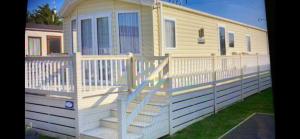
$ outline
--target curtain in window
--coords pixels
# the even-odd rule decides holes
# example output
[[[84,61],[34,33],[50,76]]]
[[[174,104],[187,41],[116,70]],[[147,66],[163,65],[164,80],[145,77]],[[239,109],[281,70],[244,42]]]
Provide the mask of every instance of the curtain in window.
[[[175,23],[174,21],[166,20],[165,21],[165,46],[168,48],[175,48],[175,44],[176,46],[175,41]]]
[[[92,43],[92,23],[91,19],[84,19],[86,20],[81,20],[81,40],[82,50],[82,54],[85,55],[93,54]]]
[[[29,43],[28,48],[28,54],[31,56],[40,56],[41,54],[41,42],[40,38],[28,38],[28,45]]]
[[[100,17],[102,18],[97,18],[97,42],[98,50],[98,54],[107,54],[111,53],[109,51],[109,28],[108,17]]]
[[[247,43],[247,51],[249,51],[250,53],[251,49],[251,45],[250,36],[248,36],[246,37]]]
[[[118,15],[119,33],[120,52],[123,54],[131,52],[134,53],[138,53],[140,52],[139,39],[139,32],[138,17],[138,13],[121,13],[119,14]]]
[[[72,20],[71,23],[71,33],[72,37],[70,38],[72,39],[71,42],[72,40],[71,52],[75,52],[74,46],[75,47],[77,47],[77,41],[76,43],[77,39],[77,31],[76,24],[76,20]]]

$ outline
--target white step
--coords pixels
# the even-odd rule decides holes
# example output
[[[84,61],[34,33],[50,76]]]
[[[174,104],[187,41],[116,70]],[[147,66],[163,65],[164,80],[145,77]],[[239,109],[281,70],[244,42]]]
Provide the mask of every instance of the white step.
[[[133,121],[129,127],[128,125],[128,132],[138,133],[140,134],[144,132],[144,129],[151,126],[151,123],[144,122],[138,121],[134,121],[134,123]],[[108,117],[110,118],[105,118],[100,121],[101,126],[109,128],[118,129],[119,122],[117,118],[118,117]]]
[[[140,115],[139,113],[135,119],[137,121],[142,121],[150,123],[152,122],[154,117],[155,117],[157,116],[142,114],[140,112]],[[118,115],[117,111],[113,110],[112,109],[111,114],[113,117],[118,117]],[[130,113],[128,111],[127,115],[128,117]]]
[[[164,107],[168,105],[168,103],[166,102],[160,102],[150,101],[147,105],[155,106]],[[141,101],[134,100],[131,102],[135,103],[139,103]]]
[[[146,109],[144,109],[138,114],[152,116],[156,116],[160,114],[161,113],[153,111]],[[131,113],[133,110],[134,109],[127,109],[127,113]],[[114,109],[110,109],[113,111],[117,111],[117,108],[112,108]]]
[[[153,95],[150,100],[150,102],[167,103],[168,101],[168,96],[162,95]],[[135,100],[140,101],[142,101],[144,97],[145,97],[147,93],[142,93],[138,95],[135,99]]]
[[[154,112],[158,112],[159,114],[161,107],[160,106],[146,105],[143,107],[143,110],[148,111]],[[140,103],[136,103],[137,101],[130,103],[128,107],[129,112],[130,111],[134,111],[132,110],[136,109],[139,104]]]
[[[90,130],[85,131],[82,133],[81,134],[82,138],[95,139],[118,139],[118,131],[114,129],[110,128],[102,127],[97,127],[99,128],[95,128]],[[142,138],[142,135],[131,133],[127,133],[127,135],[128,139],[138,139]]]

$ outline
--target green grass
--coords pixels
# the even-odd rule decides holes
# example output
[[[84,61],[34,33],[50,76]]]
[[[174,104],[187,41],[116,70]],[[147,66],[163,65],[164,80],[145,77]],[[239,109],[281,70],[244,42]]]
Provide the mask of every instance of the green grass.
[[[41,133],[39,139],[57,139],[55,138],[44,135],[41,135]]]
[[[268,89],[264,91],[256,94],[247,98],[242,102],[235,103],[235,104],[219,112],[215,115],[210,116],[198,122],[193,124],[171,136],[168,136],[162,139],[216,139],[235,126],[253,113],[255,112],[268,113],[273,114],[273,103],[272,90]]]

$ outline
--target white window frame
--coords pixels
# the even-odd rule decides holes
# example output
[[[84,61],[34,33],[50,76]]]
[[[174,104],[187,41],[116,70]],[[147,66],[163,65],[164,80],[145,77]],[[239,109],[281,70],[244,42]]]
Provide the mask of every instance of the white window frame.
[[[227,46],[228,44],[226,40],[227,40],[228,36],[227,37],[227,32],[226,25],[224,24],[217,24],[217,34],[218,46],[218,50],[217,48],[218,52],[218,55],[221,55],[220,42],[220,34],[219,27],[223,27],[225,30],[225,43],[226,55],[228,55]]]
[[[78,50],[78,33],[79,35],[78,28],[78,22],[77,17],[73,17],[71,18],[70,19],[70,33],[69,40],[70,38],[69,45],[70,47],[68,48],[70,49],[69,51],[70,55],[72,53],[76,53]],[[74,37],[73,39],[72,23],[73,20],[77,21],[76,22],[76,27],[77,35],[77,39],[76,37],[77,44],[76,49],[73,45],[73,41]]]
[[[246,52],[250,53],[251,51],[252,53],[252,43],[251,39],[252,41],[251,36],[250,34],[246,34],[245,37],[246,43],[245,41],[246,46],[245,44],[246,48],[245,46]],[[248,46],[247,37],[251,38],[250,39],[250,51],[248,51]]]
[[[109,45],[110,53],[112,53],[112,30],[112,22],[111,17],[112,19],[112,13],[108,12],[109,13],[96,13],[86,14],[78,16],[77,25],[78,28],[77,29],[78,35],[77,33],[78,38],[78,42],[77,44],[80,51],[81,52],[82,52],[81,35],[81,20],[90,19],[91,19],[92,25],[92,49],[96,51],[93,51],[93,55],[98,55],[97,36],[97,20],[95,19],[103,17],[108,17],[109,27]]]
[[[97,31],[97,18],[106,17],[108,17],[109,34],[109,54],[112,54],[112,36],[113,38],[112,31],[112,18],[111,20],[112,16],[112,13],[98,13],[100,14],[95,14],[94,17],[95,17],[94,30],[95,30],[93,34],[94,34],[95,38],[95,43],[97,50],[97,54],[98,52],[98,47],[97,44],[98,46],[97,38],[98,40]]]
[[[177,48],[177,30],[176,25],[177,27],[176,22],[176,18],[164,16],[162,26],[162,41],[163,39],[162,43],[165,51],[166,50],[173,50]],[[175,38],[175,47],[174,48],[170,48],[166,47],[165,42],[165,20],[167,20],[174,21],[175,35],[174,34]]]
[[[228,42],[228,48],[231,48],[232,49],[236,47],[235,43],[236,45],[235,40],[236,40],[235,37],[236,39],[235,32],[231,31],[229,31],[227,32],[228,38],[227,36],[228,40],[227,38]],[[233,37],[234,47],[230,47],[229,42],[230,44],[229,35],[230,33],[233,34],[234,38]]]
[[[138,14],[138,18],[139,34],[139,53],[135,53],[135,55],[142,55],[142,32],[141,19],[141,15],[139,10],[120,10],[116,11],[116,17],[115,15],[116,20],[115,18],[116,22],[116,37],[117,43],[118,53],[121,54],[121,51],[119,37],[119,26],[118,15],[121,13],[136,13]]]

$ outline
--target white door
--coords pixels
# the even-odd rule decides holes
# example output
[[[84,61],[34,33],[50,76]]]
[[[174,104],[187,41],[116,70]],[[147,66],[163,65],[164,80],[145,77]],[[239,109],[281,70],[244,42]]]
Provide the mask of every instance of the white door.
[[[110,15],[106,14],[105,15],[101,14],[97,15],[81,16],[79,25],[80,31],[80,37],[81,51],[83,55],[104,55],[111,54],[111,20]]]

